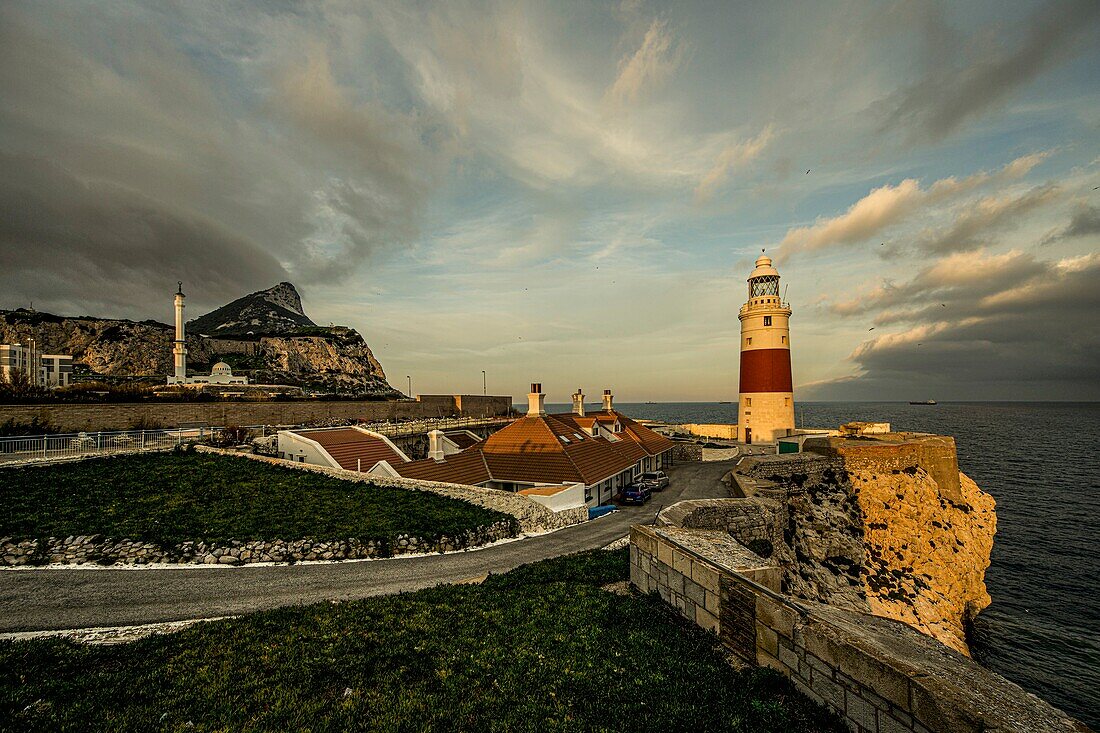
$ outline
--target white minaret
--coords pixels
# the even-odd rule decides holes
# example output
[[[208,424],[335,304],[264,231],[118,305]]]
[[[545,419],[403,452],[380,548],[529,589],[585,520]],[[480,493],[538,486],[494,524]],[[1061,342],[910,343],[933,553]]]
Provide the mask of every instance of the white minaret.
[[[774,442],[777,438],[794,433],[795,424],[789,332],[790,306],[780,298],[779,275],[770,258],[762,254],[755,262],[755,268],[748,278],[749,297],[738,313],[741,327],[739,404],[737,429],[739,440],[746,443]]]
[[[186,383],[186,362],[187,350],[185,344],[185,337],[184,302],[185,296],[182,292],[182,280],[178,284],[178,290],[174,297],[176,337],[174,343],[173,353],[174,359],[174,375],[169,379],[169,383]]]

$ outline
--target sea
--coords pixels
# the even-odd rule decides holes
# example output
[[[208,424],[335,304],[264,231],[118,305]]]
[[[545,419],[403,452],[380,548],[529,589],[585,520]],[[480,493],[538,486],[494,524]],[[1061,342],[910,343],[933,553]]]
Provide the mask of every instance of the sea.
[[[984,578],[993,603],[976,618],[970,650],[977,661],[1100,731],[1100,510],[1100,403],[950,402],[928,405],[886,402],[796,402],[796,422],[804,427],[834,427],[853,420],[889,422],[895,430],[930,432],[955,437],[960,469],[996,499],[998,523],[991,564]],[[632,417],[683,423],[736,423],[737,404],[710,403],[617,403],[615,408]]]

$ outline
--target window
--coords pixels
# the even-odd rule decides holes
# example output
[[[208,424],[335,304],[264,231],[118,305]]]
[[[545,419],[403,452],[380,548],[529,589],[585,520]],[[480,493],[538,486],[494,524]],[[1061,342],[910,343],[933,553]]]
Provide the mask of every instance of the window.
[[[786,336],[781,336],[781,343],[785,344],[786,342]]]
[[[563,435],[558,435],[559,438],[563,443],[568,444],[571,442],[568,437],[567,437]]]
[[[764,326],[771,326],[772,324],[772,317],[770,316],[764,316]]]
[[[752,337],[748,337],[746,340],[746,345],[752,345]]]
[[[745,401],[745,407],[751,407],[751,398],[746,396]]]
[[[785,400],[785,407],[789,407],[790,405],[790,398],[784,398]]]

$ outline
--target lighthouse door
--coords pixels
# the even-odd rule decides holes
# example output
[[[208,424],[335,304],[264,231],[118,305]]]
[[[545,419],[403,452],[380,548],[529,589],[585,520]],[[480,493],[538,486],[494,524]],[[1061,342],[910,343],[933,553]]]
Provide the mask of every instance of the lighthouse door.
[[[751,428],[747,427],[745,429],[745,443],[750,445],[752,444],[751,433]]]

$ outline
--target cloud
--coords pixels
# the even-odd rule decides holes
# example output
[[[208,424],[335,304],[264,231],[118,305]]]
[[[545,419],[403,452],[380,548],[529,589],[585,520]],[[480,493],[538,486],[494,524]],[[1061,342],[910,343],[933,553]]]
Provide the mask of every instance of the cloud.
[[[1031,254],[1011,252],[998,255],[953,254],[920,272],[908,282],[876,292],[860,307],[836,309],[850,316],[890,306],[896,309],[875,322],[902,325],[903,329],[862,343],[850,356],[858,375],[817,383],[802,396],[820,399],[910,399],[934,395],[939,399],[1100,399],[1100,335],[1093,326],[1100,318],[1100,293],[1094,285],[1100,274],[1100,254],[1095,253],[1051,261],[1036,260]]]
[[[906,179],[895,185],[888,184],[875,189],[855,203],[843,214],[834,217],[820,219],[810,226],[795,227],[789,230],[779,244],[779,260],[785,260],[795,253],[813,251],[833,247],[855,245],[869,240],[891,227],[904,222],[923,209],[963,195],[983,186],[1015,180],[1027,174],[1046,157],[1047,153],[1034,153],[1016,159],[995,173],[981,172],[959,179],[952,177],[937,180],[927,188],[922,188],[916,179]]]
[[[12,167],[3,172],[6,190],[42,214],[17,232],[6,226],[0,248],[8,259],[19,264],[7,297],[67,307],[103,308],[120,315],[150,316],[149,282],[202,279],[190,288],[199,308],[290,278],[302,285],[348,279],[370,258],[410,242],[417,234],[424,203],[438,171],[425,141],[423,117],[393,111],[376,101],[357,100],[338,80],[305,17],[283,17],[277,8],[246,8],[207,19],[200,5],[154,8],[121,2],[92,12],[43,4],[4,4],[0,11],[0,152]],[[58,254],[61,241],[68,247],[62,260],[88,263],[89,270],[127,286],[108,290],[97,279],[62,278],[65,288],[51,286],[41,263],[24,258],[20,246]],[[277,44],[302,55],[295,59],[270,51]],[[127,297],[135,310],[120,309]]]
[[[618,103],[635,102],[645,96],[667,79],[679,64],[682,57],[682,50],[669,31],[664,20],[654,20],[646,32],[641,44],[634,53],[623,57],[620,62],[618,75],[609,88],[607,94],[610,99]]]
[[[727,179],[731,172],[757,159],[771,142],[775,135],[774,125],[768,125],[756,137],[731,144],[722,150],[711,169],[703,177],[694,190],[696,203],[702,203],[711,199],[715,192]]]
[[[82,180],[51,162],[40,158],[0,154],[0,268],[4,269],[7,295],[23,306],[30,300],[58,303],[69,312],[131,316],[133,303],[159,304],[144,313],[169,316],[169,295],[176,280],[200,284],[206,298],[240,296],[244,283],[274,283],[286,278],[286,272],[270,252],[228,231],[217,223],[115,184],[94,180]]]
[[[1050,184],[1034,188],[1021,195],[1004,195],[983,197],[965,206],[948,227],[924,231],[917,236],[916,248],[923,253],[939,254],[977,249],[989,244],[991,236],[1016,226],[1024,216],[1061,199],[1061,190],[1056,186]]]
[[[1029,20],[1022,38],[1014,47],[991,49],[973,37],[944,50],[960,55],[971,53],[974,58],[960,58],[953,63],[942,56],[934,61],[928,73],[918,81],[892,94],[876,105],[885,118],[880,130],[904,130],[911,141],[940,141],[967,122],[1002,104],[1016,91],[1074,55],[1100,17],[1100,5],[1093,0],[1069,0],[1051,3],[1035,13]]]
[[[1090,236],[1100,234],[1100,206],[1091,206],[1080,201],[1076,206],[1067,225],[1061,229],[1051,234],[1044,241],[1045,245],[1059,240]]]

